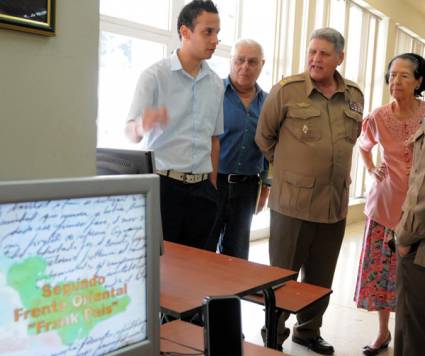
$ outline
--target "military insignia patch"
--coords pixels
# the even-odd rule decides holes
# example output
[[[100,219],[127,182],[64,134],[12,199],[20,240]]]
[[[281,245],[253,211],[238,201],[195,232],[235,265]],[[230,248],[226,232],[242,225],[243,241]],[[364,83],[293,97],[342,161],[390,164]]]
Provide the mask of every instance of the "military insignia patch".
[[[279,83],[282,88],[287,82],[287,80],[285,79],[281,79]]]
[[[350,100],[349,105],[350,109],[358,113],[362,114],[363,112],[363,105],[361,103],[357,102],[351,102]]]

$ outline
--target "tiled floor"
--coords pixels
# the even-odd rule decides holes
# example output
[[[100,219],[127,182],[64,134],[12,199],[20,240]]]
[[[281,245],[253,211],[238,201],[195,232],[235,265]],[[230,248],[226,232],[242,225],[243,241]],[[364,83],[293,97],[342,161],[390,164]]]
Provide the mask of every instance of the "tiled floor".
[[[363,223],[357,223],[347,226],[346,232],[335,273],[330,304],[324,317],[323,325],[321,329],[322,336],[335,347],[335,356],[343,356],[362,355],[361,349],[374,338],[377,330],[377,313],[357,309],[352,301],[357,273],[358,261],[362,245]],[[258,344],[263,344],[259,331],[264,322],[264,313],[261,307],[252,303],[243,302],[243,330],[246,340]],[[250,249],[250,260],[262,263],[269,264],[268,251],[268,244],[267,240],[252,242]],[[287,354],[298,356],[313,356],[315,353],[301,346],[291,342],[290,336],[282,347]],[[385,356],[393,355],[393,341],[388,350],[379,354]],[[390,316],[390,330],[394,330],[394,314]],[[295,321],[295,317],[291,316],[288,322],[289,328]]]

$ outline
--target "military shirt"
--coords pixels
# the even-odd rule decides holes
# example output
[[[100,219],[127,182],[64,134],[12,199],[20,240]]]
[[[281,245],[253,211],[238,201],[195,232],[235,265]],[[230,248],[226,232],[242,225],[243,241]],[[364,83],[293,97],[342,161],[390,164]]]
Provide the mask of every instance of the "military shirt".
[[[308,221],[324,223],[335,223],[345,218],[347,213],[352,150],[361,129],[364,101],[362,92],[355,83],[345,79],[336,71],[337,90],[331,98],[325,97],[315,86],[308,73],[307,72],[285,78],[273,87],[265,102],[256,131],[256,142],[268,160],[273,163],[273,181],[268,206],[273,210],[288,216]]]

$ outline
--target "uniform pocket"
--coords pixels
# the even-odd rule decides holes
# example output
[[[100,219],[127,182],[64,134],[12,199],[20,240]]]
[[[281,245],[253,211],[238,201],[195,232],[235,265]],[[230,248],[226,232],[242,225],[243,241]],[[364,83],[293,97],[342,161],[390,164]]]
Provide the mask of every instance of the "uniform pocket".
[[[345,135],[347,140],[353,143],[355,143],[361,131],[362,116],[363,115],[359,113],[348,109],[344,109],[344,117]]]
[[[294,209],[300,212],[308,212],[310,207],[314,186],[315,181],[315,177],[308,177],[299,175],[295,173],[289,172],[285,172],[283,175],[283,181],[280,200],[283,204],[285,208]]]
[[[297,138],[302,141],[315,141],[320,140],[321,136],[320,121],[320,110],[312,107],[289,107],[287,115],[285,122],[285,127]]]

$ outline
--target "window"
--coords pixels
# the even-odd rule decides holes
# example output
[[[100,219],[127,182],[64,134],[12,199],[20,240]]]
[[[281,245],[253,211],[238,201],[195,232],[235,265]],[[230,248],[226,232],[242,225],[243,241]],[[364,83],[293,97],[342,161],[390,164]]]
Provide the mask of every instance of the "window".
[[[112,0],[100,0],[100,39],[98,96],[99,100],[97,124],[98,128],[97,147],[126,148],[135,148],[134,144],[129,142],[124,133],[126,119],[137,81],[142,71],[155,62],[163,58],[178,46],[178,36],[175,29],[171,29],[171,13],[173,9],[172,3],[177,5],[180,1],[160,0],[156,1],[153,7],[150,3],[137,0],[123,0],[119,2]]]
[[[348,2],[341,0],[331,0],[330,3],[330,14],[328,26],[334,28],[344,35],[346,28],[346,9]],[[351,16],[353,15],[351,13],[350,15],[350,21],[352,20]]]
[[[414,33],[403,27],[397,27],[396,40],[395,55],[407,52],[411,52],[416,53],[423,56],[425,55],[425,39],[422,39]]]
[[[220,18],[220,26],[221,28],[219,36],[223,44],[229,46],[233,44],[237,37],[237,14],[238,0],[215,0],[214,2],[219,10]]]
[[[101,33],[100,44],[99,84],[98,91],[99,106],[98,113],[98,147],[112,147],[121,148],[133,146],[124,135],[124,128],[126,118],[134,92],[135,86],[141,71],[153,63],[163,58],[165,51],[165,47],[163,44],[112,33],[105,31]]]
[[[274,49],[275,47],[276,18],[275,14],[276,12],[277,0],[259,1],[251,0],[249,1],[242,1],[241,18],[241,37],[246,38],[253,38],[262,45],[265,59],[265,64],[258,80],[259,85],[265,90],[269,90],[273,82]]]
[[[170,0],[155,0],[155,5],[151,4],[148,6],[144,1],[136,0],[122,0],[118,1],[114,0],[100,0],[100,13],[106,15],[117,18],[130,21],[136,23],[148,25],[153,27],[157,27],[166,30],[170,30]]]

